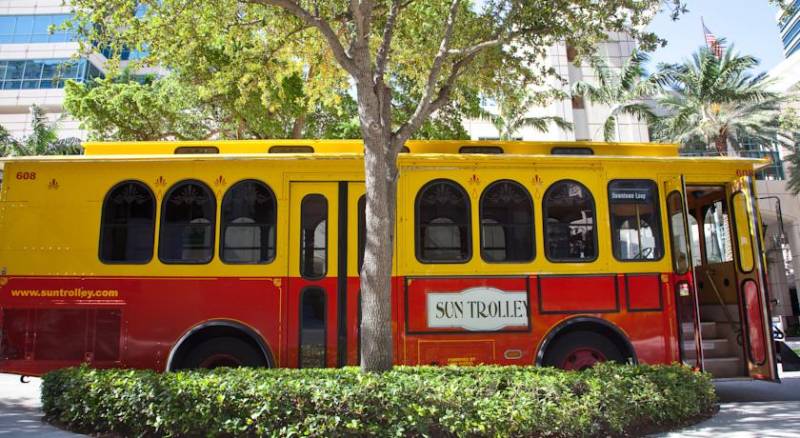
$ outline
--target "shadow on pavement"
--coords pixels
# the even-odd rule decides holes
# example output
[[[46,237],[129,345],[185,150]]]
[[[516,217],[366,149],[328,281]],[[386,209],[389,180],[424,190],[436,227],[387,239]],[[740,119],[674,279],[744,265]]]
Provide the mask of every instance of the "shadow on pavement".
[[[724,381],[715,383],[716,390],[721,403],[738,402],[757,402],[780,401],[800,401],[800,377],[793,377],[789,378],[783,378],[780,384],[771,382],[753,381]]]

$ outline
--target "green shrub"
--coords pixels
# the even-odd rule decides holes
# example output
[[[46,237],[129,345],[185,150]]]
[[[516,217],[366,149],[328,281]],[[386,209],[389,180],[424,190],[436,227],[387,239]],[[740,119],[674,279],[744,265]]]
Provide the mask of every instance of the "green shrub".
[[[484,366],[478,367],[399,367],[384,374],[363,374],[356,369],[224,369],[166,373],[131,370],[97,370],[84,367],[55,371],[44,376],[42,395],[46,418],[75,431],[129,435],[198,436],[425,436],[492,437],[636,435],[676,427],[711,415],[717,401],[709,375],[694,372],[682,366],[627,366],[605,363],[583,372],[566,372],[549,368]]]

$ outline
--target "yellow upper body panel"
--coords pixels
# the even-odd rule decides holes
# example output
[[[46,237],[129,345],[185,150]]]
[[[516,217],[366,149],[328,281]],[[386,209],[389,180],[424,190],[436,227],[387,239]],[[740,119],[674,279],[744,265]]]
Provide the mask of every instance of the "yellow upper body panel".
[[[303,194],[319,182],[320,192],[330,194],[332,208],[339,206],[330,182],[349,181],[348,204],[355,204],[363,191],[363,159],[360,142],[303,142],[316,147],[324,145],[349,150],[324,153],[269,153],[263,149],[270,145],[296,145],[286,141],[225,142],[87,143],[87,156],[13,158],[6,160],[0,203],[0,270],[9,275],[147,276],[180,277],[273,277],[297,274],[295,255],[299,239],[290,223],[296,220],[298,182],[304,182]],[[613,179],[647,179],[658,183],[663,241],[669,241],[664,203],[667,187],[682,175],[691,183],[723,184],[752,173],[759,160],[732,158],[693,158],[676,156],[677,147],[666,145],[623,145],[612,151],[611,144],[502,142],[409,142],[410,154],[401,154],[394,274],[399,275],[514,275],[540,273],[669,272],[671,264],[668,246],[660,260],[619,262],[611,254],[607,185]],[[472,256],[467,262],[455,264],[425,264],[416,259],[414,243],[415,199],[421,187],[435,178],[448,178],[463,187],[470,197],[472,244]],[[218,259],[220,204],[230,186],[247,178],[264,182],[274,192],[277,203],[276,254],[268,264],[227,264]],[[165,264],[157,258],[160,215],[165,195],[175,183],[188,179],[197,180],[208,186],[216,198],[216,250],[210,263],[197,265]],[[511,179],[522,185],[532,196],[535,227],[535,257],[531,262],[508,264],[487,263],[480,258],[479,199],[484,188],[499,179]],[[151,260],[143,264],[106,264],[98,258],[102,205],[110,189],[126,179],[144,183],[156,197],[155,249]],[[591,263],[556,263],[544,257],[542,218],[542,197],[549,186],[562,178],[578,181],[591,192],[596,206],[599,256]],[[348,275],[355,275],[356,221],[348,215]],[[220,148],[220,154],[174,154],[174,149],[183,145],[202,146],[208,143]],[[502,145],[504,154],[458,154],[460,146]],[[595,155],[548,155],[555,146],[591,148]],[[336,236],[330,236],[328,251],[337,251]],[[335,256],[331,253],[329,274],[335,274]],[[330,227],[346,225],[332,220]]]

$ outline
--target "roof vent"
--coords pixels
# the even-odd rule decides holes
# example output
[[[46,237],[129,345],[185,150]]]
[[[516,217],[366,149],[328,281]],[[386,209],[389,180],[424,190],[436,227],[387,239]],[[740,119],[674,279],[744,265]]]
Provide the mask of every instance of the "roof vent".
[[[269,148],[268,152],[271,153],[314,153],[314,149],[312,146],[304,145],[289,146],[287,145],[277,145]]]
[[[463,146],[459,148],[459,153],[464,154],[503,154],[504,152],[502,148],[498,146]]]
[[[594,151],[590,148],[584,147],[555,147],[551,149],[551,155],[594,155]]]
[[[218,154],[220,150],[216,147],[212,146],[184,146],[180,147],[177,147],[174,151],[175,154]]]

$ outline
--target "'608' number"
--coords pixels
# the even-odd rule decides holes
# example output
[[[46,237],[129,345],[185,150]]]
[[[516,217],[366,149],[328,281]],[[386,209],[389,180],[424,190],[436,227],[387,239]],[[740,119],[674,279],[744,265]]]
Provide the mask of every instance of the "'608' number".
[[[35,180],[36,178],[36,172],[17,172],[16,177],[17,180]]]

